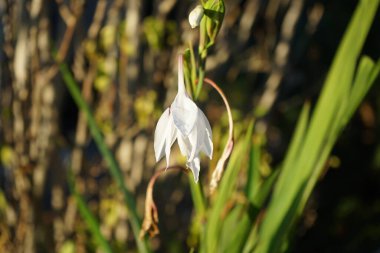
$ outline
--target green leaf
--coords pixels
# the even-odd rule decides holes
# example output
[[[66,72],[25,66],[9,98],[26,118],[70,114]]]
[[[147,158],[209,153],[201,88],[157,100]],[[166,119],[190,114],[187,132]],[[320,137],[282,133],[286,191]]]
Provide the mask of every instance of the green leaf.
[[[77,191],[75,188],[73,175],[71,171],[69,172],[68,181],[70,190],[77,204],[80,215],[82,216],[88,228],[96,242],[102,249],[103,251],[107,253],[111,253],[113,252],[110,245],[101,232],[99,224],[95,217],[90,210],[87,205],[83,198]]]
[[[309,123],[310,105],[309,103],[306,103],[303,108],[299,117],[292,140],[288,149],[284,163],[282,167],[281,174],[276,184],[275,189],[273,194],[273,198],[278,198],[286,187],[286,183],[290,182],[292,178],[292,168],[297,162],[301,151],[303,147],[302,147],[305,136],[306,131]]]
[[[204,252],[213,252],[217,249],[222,223],[223,225],[222,214],[226,207],[227,202],[230,198],[233,192],[239,172],[243,162],[244,158],[249,150],[251,142],[253,127],[253,123],[250,123],[247,131],[245,136],[242,141],[238,141],[233,151],[229,162],[225,171],[222,179],[218,187],[214,201],[208,215],[209,219],[207,223],[206,228],[205,241],[202,250]]]
[[[266,178],[258,181],[256,187],[257,189],[254,194],[250,200],[247,204],[247,206],[244,210],[240,211],[243,212],[239,217],[234,223],[234,229],[235,233],[230,234],[230,241],[224,240],[228,242],[225,248],[222,248],[224,252],[242,252],[242,251],[246,244],[250,243],[250,240],[247,239],[252,231],[257,226],[253,225],[257,222],[258,215],[269,195],[272,189],[274,183],[278,175],[280,170],[276,170]]]
[[[375,67],[374,62],[368,56],[363,56],[360,61],[359,66],[350,94],[350,105],[347,111],[347,114],[345,120],[346,122],[350,119],[368,91],[371,86],[375,80],[375,78],[378,74],[380,69],[380,59]]]
[[[349,104],[349,97],[353,75],[358,58],[380,1],[362,0],[357,7],[335,57],[327,77],[321,94],[310,122],[309,128],[306,130],[295,159],[290,152],[285,160],[284,166],[264,220],[260,229],[260,238],[255,252],[269,253],[272,252],[281,252],[282,247],[289,232],[294,224],[306,197],[307,199],[315,183],[323,168],[323,165],[340,131],[344,126],[342,122],[345,110]]]
[[[248,199],[253,203],[255,194],[259,191],[259,186],[258,188],[259,183],[261,180],[260,169],[261,149],[264,136],[258,135],[258,134],[253,136],[253,141],[251,151],[250,149],[249,164],[247,174],[247,182],[245,191]]]
[[[95,118],[90,108],[83,98],[79,88],[70,71],[66,64],[60,63],[59,68],[62,75],[64,81],[72,97],[80,110],[85,114],[88,126],[91,134],[102,156],[106,162],[109,168],[114,181],[115,181],[119,188],[123,193],[125,202],[127,206],[129,213],[129,217],[136,242],[140,252],[150,252],[147,243],[145,239],[140,239],[139,234],[141,227],[141,222],[138,216],[133,195],[129,192],[125,185],[123,175],[113,155],[109,149],[106,144],[99,128],[96,123]]]

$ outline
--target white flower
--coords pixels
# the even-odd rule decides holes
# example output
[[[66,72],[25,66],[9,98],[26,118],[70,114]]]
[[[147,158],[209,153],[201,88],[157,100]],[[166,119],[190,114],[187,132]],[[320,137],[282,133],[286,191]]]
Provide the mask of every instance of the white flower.
[[[166,156],[167,168],[169,165],[170,151],[172,146],[176,139],[178,140],[178,144],[182,155],[187,156],[187,162],[186,166],[192,170],[195,182],[198,182],[200,167],[199,153],[202,151],[211,159],[212,159],[213,148],[211,127],[205,115],[197,106],[188,95],[185,89],[183,73],[183,63],[182,56],[179,56],[178,61],[178,92],[172,104],[164,111],[157,124],[154,139],[154,146],[156,161],[159,161],[165,154]]]
[[[191,28],[195,28],[199,26],[204,13],[204,9],[203,9],[202,5],[198,5],[190,12],[189,17],[188,17]]]

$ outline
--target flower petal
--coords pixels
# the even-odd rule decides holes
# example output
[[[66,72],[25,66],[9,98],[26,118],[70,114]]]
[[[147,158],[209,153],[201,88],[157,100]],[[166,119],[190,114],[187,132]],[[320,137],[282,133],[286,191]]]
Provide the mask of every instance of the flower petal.
[[[155,131],[154,140],[154,148],[156,161],[158,161],[163,157],[165,150],[164,145],[165,147],[165,142],[166,132],[167,128],[166,125],[169,121],[169,108],[164,111],[157,123]]]
[[[202,144],[201,150],[211,159],[212,159],[213,150],[212,133],[211,127],[207,118],[204,113],[200,110],[199,109],[198,116],[199,114],[198,119],[199,123],[197,124],[201,131],[204,131],[202,135],[202,139],[200,140]]]
[[[169,110],[169,121],[166,127],[167,127],[166,139],[165,142],[165,148],[166,160],[167,164],[166,168],[169,167],[170,161],[170,155],[171,147],[173,144],[177,136],[177,131],[174,124],[172,117],[170,117],[170,107]]]
[[[200,161],[199,157],[195,157],[193,160],[189,161],[188,161],[186,165],[190,168],[193,174],[195,182],[197,183],[199,178],[200,166]]]
[[[196,157],[194,156],[198,156],[201,148],[201,144],[199,136],[201,132],[203,130],[199,128],[199,121],[197,118],[196,125],[190,133],[188,137],[189,143],[190,141],[191,149],[190,156],[188,156],[188,160],[192,160]],[[199,109],[198,111],[200,111]]]
[[[167,167],[169,163],[168,159],[168,155],[170,155],[170,148],[174,142],[175,140],[176,135],[176,131],[173,120],[172,119],[170,113],[170,108],[167,108],[161,116],[157,124],[155,131],[154,141],[154,145],[155,155],[156,161],[159,161],[164,155],[166,152],[167,160]]]
[[[191,149],[190,156],[188,156],[188,160],[193,160],[195,156],[199,156],[199,152],[203,151],[211,160],[212,158],[213,149],[212,136],[212,132],[211,127],[206,117],[203,112],[199,109],[198,110],[198,115],[195,127],[193,129],[190,133],[188,137],[188,139],[191,145],[190,144]]]
[[[191,144],[188,137],[184,137],[179,131],[177,134],[177,137],[178,145],[180,149],[182,155],[188,157],[186,158],[190,157],[191,151]]]
[[[193,128],[196,122],[198,114],[198,108],[194,102],[189,98],[187,96],[185,93],[178,93],[175,99],[172,104],[171,109],[174,123],[176,127],[181,133],[185,137],[189,135],[189,134]]]

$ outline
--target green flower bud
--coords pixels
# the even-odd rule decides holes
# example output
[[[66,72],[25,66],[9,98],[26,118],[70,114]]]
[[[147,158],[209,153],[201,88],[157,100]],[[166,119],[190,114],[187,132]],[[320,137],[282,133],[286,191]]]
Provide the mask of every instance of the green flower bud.
[[[208,46],[210,46],[213,44],[220,29],[223,21],[225,12],[225,8],[224,1],[222,0],[208,0],[204,5],[204,13],[207,17],[206,24],[206,29],[210,42]]]

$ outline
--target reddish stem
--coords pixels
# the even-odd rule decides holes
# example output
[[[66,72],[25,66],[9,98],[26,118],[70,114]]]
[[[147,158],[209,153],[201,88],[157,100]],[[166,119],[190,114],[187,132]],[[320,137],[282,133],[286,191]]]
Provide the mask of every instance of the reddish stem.
[[[210,183],[210,192],[213,193],[218,185],[224,171],[224,169],[229,158],[232,152],[234,146],[233,131],[234,126],[233,125],[233,120],[231,110],[227,99],[225,95],[219,86],[213,81],[210,79],[206,78],[205,77],[204,82],[210,85],[218,92],[225,104],[228,116],[229,124],[229,137],[222,154],[220,158],[217,163],[215,170],[213,172],[212,177]]]
[[[154,201],[153,197],[153,193],[154,185],[158,177],[168,170],[179,170],[186,173],[189,171],[187,169],[183,167],[178,165],[174,165],[167,168],[163,168],[158,170],[151,178],[148,184],[146,193],[145,208],[145,213],[143,222],[142,227],[140,233],[140,237],[144,237],[148,231],[151,238],[159,233],[158,224],[158,215],[157,208]]]
[[[233,140],[233,130],[234,126],[233,121],[231,110],[227,99],[224,93],[221,89],[215,82],[208,78],[204,78],[204,82],[210,85],[218,92],[222,99],[226,107],[227,112],[228,116],[229,124],[229,139]]]

